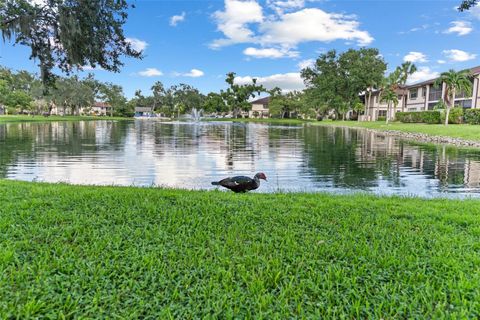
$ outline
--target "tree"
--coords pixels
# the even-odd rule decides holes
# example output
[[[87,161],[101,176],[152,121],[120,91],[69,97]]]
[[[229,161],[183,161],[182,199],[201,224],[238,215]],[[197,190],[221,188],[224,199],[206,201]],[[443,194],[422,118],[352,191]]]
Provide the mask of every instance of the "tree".
[[[449,116],[450,111],[454,106],[456,95],[458,92],[462,92],[467,93],[472,91],[472,87],[471,74],[468,70],[456,72],[456,71],[452,69],[447,72],[442,73],[433,86],[440,86],[444,83],[446,87],[445,98],[446,102],[445,117],[445,126],[449,125],[448,124]]]
[[[390,119],[391,109],[392,103],[396,109],[396,105],[398,105],[398,98],[396,93],[389,85],[384,91],[381,96],[381,101],[387,103],[387,108],[386,123],[388,124]]]
[[[100,91],[102,95],[102,99],[110,106],[110,114],[113,118],[114,112],[118,113],[123,112],[119,114],[123,116],[126,115],[123,113],[125,109],[126,99],[124,96],[123,89],[121,86],[110,83],[106,83],[101,86]]]
[[[458,10],[462,12],[466,10],[468,10],[475,6],[479,3],[478,0],[463,0],[458,8]]]
[[[255,93],[259,94],[265,91],[265,88],[261,85],[257,85],[257,79],[253,79],[251,84],[239,85],[235,83],[235,73],[231,72],[227,74],[226,82],[229,86],[226,91],[221,90],[221,95],[224,100],[229,108],[233,113],[235,119],[241,111],[246,111],[250,110],[251,106],[248,100],[256,96]]]
[[[41,79],[46,91],[54,85],[55,77],[51,70],[56,66],[68,74],[75,68],[81,68],[85,66],[100,67],[109,71],[118,72],[122,65],[121,56],[141,58],[141,52],[135,51],[124,36],[123,27],[126,21],[128,5],[127,0],[117,0],[113,1],[97,0],[84,1],[80,0],[48,0],[41,4],[35,1],[23,0],[1,0],[0,5],[0,30],[4,40],[14,39],[14,43],[30,47],[31,53],[30,58],[39,61]]]
[[[158,81],[154,83],[151,88],[153,95],[153,108],[155,111],[158,105],[160,105],[161,106],[166,94],[166,92],[163,84],[159,81]]]
[[[292,112],[298,112],[302,105],[302,97],[303,99],[302,93],[296,91],[287,93],[282,95],[280,88],[275,88],[275,94],[272,94],[272,91],[270,91],[271,97],[269,104],[269,112],[274,116],[280,116],[281,118],[285,118],[290,117]]]
[[[372,88],[375,83],[381,82],[386,68],[386,64],[380,55],[378,49],[370,48],[363,48],[357,50],[351,49],[339,55],[335,50],[328,51],[327,53],[320,55],[313,67],[304,69],[301,74],[307,87],[311,90],[310,96],[315,96],[316,103],[322,105],[326,105],[344,116],[347,111],[353,108],[358,99],[359,94],[367,89]]]
[[[32,99],[26,92],[18,90],[19,91],[11,91],[5,98],[4,103],[7,107],[12,108],[20,109],[20,111],[26,110],[30,111],[30,105],[32,101]]]
[[[416,65],[409,61],[402,63],[402,65],[398,67],[397,68],[399,75],[398,80],[398,84],[401,85],[405,85],[408,79],[408,77],[417,71],[417,69]]]
[[[212,92],[207,95],[205,99],[202,107],[204,111],[210,113],[214,112],[217,113],[223,113],[228,111],[228,108],[224,100],[220,94],[214,93]]]

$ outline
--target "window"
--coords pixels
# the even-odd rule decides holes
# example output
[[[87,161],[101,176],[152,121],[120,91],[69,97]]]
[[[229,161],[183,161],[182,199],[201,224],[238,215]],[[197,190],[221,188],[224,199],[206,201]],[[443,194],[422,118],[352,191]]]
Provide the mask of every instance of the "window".
[[[442,86],[436,86],[430,85],[429,97],[429,101],[437,101],[441,99],[442,93]]]
[[[378,117],[386,117],[387,113],[387,110],[378,110]]]
[[[427,107],[428,110],[434,110],[434,109],[437,104],[437,102],[432,102],[434,103],[429,103]]]
[[[418,88],[413,89],[409,90],[410,95],[410,99],[414,100],[415,99],[418,97]]]
[[[465,109],[469,109],[472,108],[472,100],[463,100],[459,101],[455,101],[455,106],[462,107]]]
[[[417,111],[417,108],[408,108],[408,111],[411,112],[413,111]]]

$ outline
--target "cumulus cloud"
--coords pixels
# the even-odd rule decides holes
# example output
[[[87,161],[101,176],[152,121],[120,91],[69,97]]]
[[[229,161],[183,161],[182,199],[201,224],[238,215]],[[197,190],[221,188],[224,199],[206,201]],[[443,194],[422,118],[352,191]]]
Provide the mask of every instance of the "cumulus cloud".
[[[439,76],[439,73],[430,69],[429,67],[419,67],[417,71],[410,76],[409,76],[408,80],[408,84],[412,84],[436,78]]]
[[[356,16],[337,13],[329,13],[317,8],[306,8],[286,13],[282,12],[276,16],[264,17],[263,9],[256,0],[225,0],[225,11],[217,11],[213,16],[217,24],[217,29],[224,34],[224,38],[215,40],[211,44],[212,49],[228,45],[242,43],[254,43],[266,46],[277,46],[281,48],[293,48],[303,42],[330,42],[336,40],[354,41],[363,46],[371,43],[375,39],[366,31],[360,30],[360,25]],[[303,7],[303,2],[286,0],[284,1],[270,1],[269,3],[280,7],[297,9]],[[256,29],[252,28],[255,23]]]
[[[298,68],[302,70],[306,68],[309,68],[314,66],[316,61],[315,59],[305,59],[307,60],[300,61],[297,66],[298,66]]]
[[[247,56],[257,58],[271,58],[273,59],[289,57],[289,58],[298,57],[299,53],[299,52],[286,49],[268,48],[259,49],[257,48],[250,47],[246,49],[242,52]]]
[[[453,61],[459,62],[463,62],[475,59],[477,55],[460,50],[456,49],[452,49],[450,50],[444,50],[443,53],[447,58]]]
[[[146,68],[145,70],[138,72],[139,77],[140,76],[147,77],[151,77],[162,76],[163,74],[161,71],[155,68]]]
[[[237,0],[225,0],[225,11],[216,11],[213,16],[216,21],[218,30],[224,34],[225,38],[215,40],[211,45],[212,48],[216,48],[237,43],[254,42],[254,33],[249,29],[248,25],[252,23],[261,23],[264,19],[262,7],[254,0],[245,1]]]
[[[463,36],[468,34],[472,32],[473,30],[471,23],[467,21],[454,21],[452,22],[451,23],[451,27],[444,31],[444,33],[449,34],[455,33],[456,34],[460,36]]]
[[[354,16],[350,16],[342,14],[328,13],[320,9],[313,8],[309,8],[295,12],[282,15],[280,19],[275,21],[267,21],[260,26],[260,30],[262,31],[261,42],[269,44],[279,44],[285,46],[295,46],[304,42],[311,42],[315,41],[322,42],[329,42],[340,39],[344,40],[355,41],[362,46],[370,44],[374,39],[368,32],[359,30],[359,23]]]
[[[186,15],[186,13],[185,12],[181,12],[183,13],[179,15],[175,15],[170,18],[170,26],[176,27],[174,26],[176,26],[181,22],[185,21]]]
[[[406,56],[405,55],[403,59],[406,63],[407,61],[414,62],[427,62],[427,58],[425,54],[420,52],[410,51]]]
[[[148,45],[148,43],[142,40],[135,38],[127,38],[124,40],[129,43],[134,50],[139,51],[144,51]]]
[[[259,77],[245,76],[244,77],[238,76],[234,80],[236,84],[243,85],[252,83],[254,78],[257,79],[257,84],[261,84],[267,89],[272,89],[276,87],[281,88],[283,92],[289,92],[297,90],[302,90],[306,88],[302,79],[300,73],[286,73],[284,74],[276,74],[268,76],[263,77]]]
[[[196,78],[204,76],[204,72],[198,69],[191,69],[190,72],[185,73],[175,72],[174,71],[173,76],[180,77],[187,77]]]
[[[446,61],[441,59],[436,61],[438,62],[436,63],[441,64],[445,64],[446,62]]]
[[[277,14],[282,14],[286,11],[303,8],[305,5],[305,0],[267,0],[267,5],[271,8],[275,10]]]

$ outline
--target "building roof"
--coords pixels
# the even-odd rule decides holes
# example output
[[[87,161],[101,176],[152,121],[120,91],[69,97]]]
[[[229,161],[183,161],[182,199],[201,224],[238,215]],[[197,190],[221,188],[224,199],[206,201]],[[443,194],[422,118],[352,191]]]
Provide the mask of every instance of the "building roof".
[[[153,107],[135,107],[135,112],[151,112],[153,111]]]
[[[417,83],[412,84],[406,87],[410,88],[413,88],[431,84],[433,84],[438,78],[439,77],[435,78],[424,81]],[[476,75],[480,74],[480,66],[478,66],[465,70],[469,70],[472,75]]]
[[[263,97],[265,98],[261,98],[251,102],[249,103],[253,104],[262,104],[264,105],[269,104],[270,100],[270,97]]]
[[[94,103],[94,107],[103,108],[109,108],[112,107],[108,104],[104,102],[100,102],[98,101]]]

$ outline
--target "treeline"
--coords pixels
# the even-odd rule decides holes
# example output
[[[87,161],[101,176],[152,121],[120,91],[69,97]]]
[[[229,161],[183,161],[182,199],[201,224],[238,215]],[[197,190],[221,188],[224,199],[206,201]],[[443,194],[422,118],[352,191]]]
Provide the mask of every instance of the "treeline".
[[[387,65],[377,48],[362,48],[357,50],[351,49],[338,55],[336,49],[320,55],[313,65],[302,70],[301,75],[307,88],[301,92],[291,92],[283,95],[278,87],[271,91],[270,112],[272,116],[283,117],[296,116],[321,119],[327,116],[334,118],[344,118],[349,111],[353,111],[356,116],[365,111],[365,101],[368,106],[373,92],[380,92],[380,97],[390,107],[394,109],[398,103],[396,90],[405,85],[409,75],[413,74],[417,69],[412,63],[406,62],[399,66],[389,75],[385,76]]]
[[[52,87],[46,91],[41,80],[35,75],[25,71],[14,72],[6,68],[0,68],[0,104],[6,106],[9,113],[50,114],[54,106],[62,114],[73,114],[88,113],[97,100],[112,106],[108,115],[119,116],[133,116],[136,107],[148,107],[157,113],[167,117],[177,117],[182,114],[187,113],[194,108],[203,109],[204,113],[231,114],[236,118],[251,110],[250,100],[264,93],[270,95],[269,111],[272,117],[286,118],[290,117],[322,119],[326,116],[343,119],[351,109],[357,115],[364,111],[365,99],[368,106],[373,92],[380,91],[382,100],[394,109],[398,103],[396,90],[405,84],[409,75],[416,71],[416,67],[409,62],[404,63],[389,75],[385,76],[387,65],[377,49],[371,48],[362,48],[357,50],[352,49],[340,54],[333,50],[320,55],[313,66],[303,69],[301,75],[307,88],[300,92],[285,92],[280,88],[268,90],[254,80],[249,84],[240,85],[235,82],[235,73],[226,74],[227,89],[203,94],[196,88],[187,84],[176,84],[167,88],[159,81],[155,82],[148,92],[136,91],[134,97],[129,100],[125,97],[121,86],[96,80],[91,73],[83,79],[77,76],[65,77],[58,77]]]

